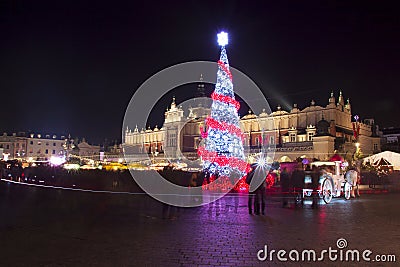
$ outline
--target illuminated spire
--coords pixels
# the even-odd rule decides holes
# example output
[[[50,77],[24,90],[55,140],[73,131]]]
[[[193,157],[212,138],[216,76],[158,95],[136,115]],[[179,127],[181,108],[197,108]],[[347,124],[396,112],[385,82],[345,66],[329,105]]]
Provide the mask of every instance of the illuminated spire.
[[[344,99],[342,93],[342,91],[340,90],[338,102],[338,106],[339,106],[343,107],[344,105]]]
[[[173,96],[172,103],[171,104],[171,108],[170,109],[172,110],[176,108],[176,106],[175,99],[176,101],[175,96]]]
[[[350,100],[348,97],[345,107],[345,108],[351,115],[351,107]]]
[[[329,104],[335,104],[335,100],[334,93],[333,90],[330,95],[329,102],[328,100]]]

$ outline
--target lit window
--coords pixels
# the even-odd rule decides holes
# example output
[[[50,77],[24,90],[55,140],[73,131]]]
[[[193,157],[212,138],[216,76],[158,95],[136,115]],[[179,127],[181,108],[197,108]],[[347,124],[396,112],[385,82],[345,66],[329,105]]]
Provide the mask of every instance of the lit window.
[[[308,135],[308,141],[312,141],[313,140],[314,132],[309,132]]]
[[[294,133],[290,133],[289,138],[290,136],[290,142],[296,142],[296,134]]]
[[[170,135],[169,133],[169,146],[176,146],[176,135],[175,133],[171,133]]]
[[[272,145],[276,144],[275,143],[275,137],[274,136],[270,136],[269,144],[270,143]]]

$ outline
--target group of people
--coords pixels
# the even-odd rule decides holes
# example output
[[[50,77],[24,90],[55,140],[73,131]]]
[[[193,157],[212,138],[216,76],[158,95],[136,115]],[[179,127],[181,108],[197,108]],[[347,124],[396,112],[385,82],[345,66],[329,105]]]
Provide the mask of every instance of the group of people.
[[[283,208],[289,207],[289,200],[294,199],[295,204],[302,204],[303,198],[303,189],[307,189],[311,191],[312,204],[312,208],[318,208],[320,201],[320,177],[327,175],[334,178],[334,169],[330,166],[325,166],[318,167],[314,165],[303,165],[302,162],[298,162],[294,169],[290,172],[287,167],[282,167],[280,173],[280,185]],[[265,213],[265,187],[265,178],[263,182],[257,181],[257,184],[261,184],[257,188],[253,188],[250,186],[248,202],[248,208],[249,214],[256,214]],[[343,177],[348,182],[352,184],[351,197],[359,196],[358,186],[359,182],[359,176],[357,171],[350,168]],[[246,183],[250,185],[256,171],[257,165],[253,164],[250,171],[247,176]],[[332,184],[333,187],[340,188],[340,185]],[[335,179],[332,180],[335,184]]]
[[[320,169],[315,166],[311,168],[308,164],[305,170],[303,164],[299,162],[296,167],[291,174],[290,174],[286,168],[283,168],[280,175],[280,182],[282,195],[282,207],[288,207],[288,199],[290,199],[291,195],[297,196],[298,194],[302,194],[303,189],[306,188],[305,183],[305,179],[307,173],[311,180],[307,189],[312,190],[312,207],[317,209],[319,201],[318,193],[320,176],[322,175],[322,169]]]

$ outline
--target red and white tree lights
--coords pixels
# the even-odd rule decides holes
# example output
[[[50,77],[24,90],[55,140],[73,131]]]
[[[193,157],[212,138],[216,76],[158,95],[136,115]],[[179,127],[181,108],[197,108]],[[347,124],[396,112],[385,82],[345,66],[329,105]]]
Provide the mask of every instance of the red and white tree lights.
[[[211,96],[213,100],[211,108],[211,114],[206,121],[207,131],[202,133],[202,136],[205,140],[205,145],[198,150],[203,162],[203,166],[206,171],[214,175],[229,177],[231,181],[236,182],[247,173],[249,167],[245,160],[243,145],[243,138],[239,123],[238,109],[240,108],[239,102],[235,100],[235,96],[233,90],[232,75],[229,69],[229,64],[225,46],[228,44],[228,34],[222,31],[218,36],[218,42],[221,47],[220,59],[218,62],[217,81],[214,91]]]

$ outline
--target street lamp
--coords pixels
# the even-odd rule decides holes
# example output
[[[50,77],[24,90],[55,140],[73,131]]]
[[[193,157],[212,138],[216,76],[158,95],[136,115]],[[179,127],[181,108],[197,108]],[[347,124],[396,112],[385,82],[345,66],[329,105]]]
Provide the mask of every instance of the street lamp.
[[[355,143],[356,149],[356,150],[353,157],[355,161],[356,160],[359,158],[360,154],[360,143],[358,142]]]

